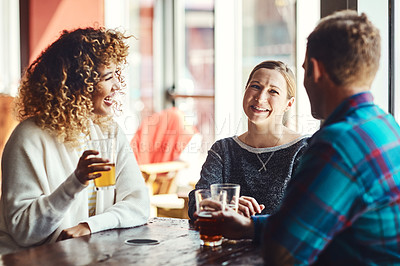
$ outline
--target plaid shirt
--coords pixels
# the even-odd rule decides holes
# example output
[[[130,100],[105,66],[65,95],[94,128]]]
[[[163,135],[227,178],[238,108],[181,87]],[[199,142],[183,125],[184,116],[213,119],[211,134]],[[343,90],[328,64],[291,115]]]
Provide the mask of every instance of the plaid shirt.
[[[319,131],[315,133],[309,142],[309,148],[303,156],[300,165],[288,186],[287,192],[280,209],[276,214],[268,217],[257,216],[253,218],[257,240],[263,244],[265,257],[281,260],[270,252],[271,247],[278,247],[282,259],[289,257],[295,264],[348,265],[387,265],[400,264],[400,128],[391,115],[385,113],[373,103],[373,97],[368,91],[346,99],[329,117]]]

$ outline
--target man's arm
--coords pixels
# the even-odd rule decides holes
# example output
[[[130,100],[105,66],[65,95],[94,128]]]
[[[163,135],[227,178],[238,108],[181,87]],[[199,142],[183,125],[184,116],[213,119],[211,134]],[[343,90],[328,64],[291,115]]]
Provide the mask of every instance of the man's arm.
[[[318,144],[314,143],[303,157],[301,164],[288,186],[286,194],[279,211],[267,219],[263,239],[263,249],[266,263],[283,262],[302,264],[309,264],[315,261],[319,254],[327,245],[338,231],[351,224],[351,212],[354,214],[360,206],[357,202],[359,194],[359,187],[341,156],[330,142],[322,142]]]
[[[234,210],[230,209],[224,211],[213,212],[213,217],[218,219],[224,224],[221,227],[221,232],[223,236],[229,239],[252,239],[254,235],[254,225],[253,220],[235,212]]]

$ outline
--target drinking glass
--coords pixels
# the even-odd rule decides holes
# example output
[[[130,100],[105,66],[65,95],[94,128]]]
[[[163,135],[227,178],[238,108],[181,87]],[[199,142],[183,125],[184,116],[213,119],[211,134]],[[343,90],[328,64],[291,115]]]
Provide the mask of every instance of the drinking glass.
[[[94,180],[95,185],[98,190],[114,188],[116,179],[115,176],[116,154],[116,137],[110,137],[108,138],[96,139],[88,141],[88,147],[89,149],[98,151],[100,153],[96,156],[104,159],[108,159],[110,161],[107,163],[101,163],[97,165],[112,167],[111,170],[107,171],[96,172],[93,174],[100,173],[102,175]]]
[[[229,208],[233,209],[234,211],[238,212],[239,199],[240,195],[240,186],[239,184],[225,183],[220,183],[218,184],[212,184],[210,187],[211,192],[212,196],[216,196],[222,192],[222,191],[226,191],[226,198],[227,196],[226,203],[227,201],[226,207]]]
[[[212,197],[210,189],[200,189],[195,191],[196,206],[197,216],[198,214],[197,224],[199,228],[201,244],[205,246],[212,246],[210,247],[218,246],[222,244],[222,236],[220,228],[220,224],[218,220],[212,217],[211,212],[219,209],[206,204],[204,200],[210,200],[218,203],[221,210],[225,209],[226,201],[226,194],[225,192],[213,197]]]

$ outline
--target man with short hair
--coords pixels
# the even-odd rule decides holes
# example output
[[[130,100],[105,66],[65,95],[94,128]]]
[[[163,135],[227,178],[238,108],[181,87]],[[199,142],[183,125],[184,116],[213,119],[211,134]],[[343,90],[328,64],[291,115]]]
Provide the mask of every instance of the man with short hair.
[[[226,238],[253,238],[261,244],[266,264],[291,265],[307,264],[332,265],[385,264],[400,263],[400,128],[391,115],[386,113],[373,103],[373,98],[369,90],[379,66],[380,52],[380,39],[379,30],[368,20],[367,15],[348,10],[337,12],[322,19],[308,38],[307,51],[303,67],[305,71],[304,82],[311,105],[312,114],[316,118],[325,120],[323,125],[310,139],[308,148],[302,158],[300,165],[288,186],[285,197],[279,210],[271,216],[253,216],[251,220],[231,211],[215,212],[214,217],[223,218],[221,229]]]

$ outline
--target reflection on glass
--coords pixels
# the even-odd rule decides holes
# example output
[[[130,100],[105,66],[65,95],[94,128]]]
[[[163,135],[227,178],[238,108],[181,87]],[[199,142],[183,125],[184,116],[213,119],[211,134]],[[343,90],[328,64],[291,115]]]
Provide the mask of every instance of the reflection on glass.
[[[248,76],[248,74],[255,65],[264,60],[279,60],[285,62],[292,67],[295,65],[295,0],[249,0],[243,2],[243,52],[244,76]]]
[[[154,0],[149,0],[147,1],[140,1],[140,31],[139,35],[140,49],[140,87],[140,98],[143,104],[142,116],[146,116],[153,113],[153,94],[154,90],[153,63],[153,31],[154,9]]]
[[[286,63],[295,73],[295,57],[295,0],[248,0],[243,2],[243,77],[248,77],[253,67],[262,61],[267,60],[279,60]],[[244,83],[248,80],[244,79]],[[291,120],[288,122],[296,122]],[[292,113],[294,110],[290,110]]]
[[[134,36],[128,40],[129,44],[128,67],[123,71],[126,71],[127,86],[126,105],[124,108],[124,113],[126,116],[122,122],[126,133],[132,136],[136,131],[143,117],[151,115],[154,111],[153,101],[154,93],[154,53],[153,49],[154,21],[154,0],[129,0],[129,25],[127,31]]]
[[[203,146],[201,150],[206,152],[214,141],[214,45],[214,0],[185,0],[185,11],[184,18],[185,24],[183,58],[184,56],[184,64],[179,71],[180,75],[175,92],[178,94],[188,95],[192,95],[192,98],[178,98],[175,102],[177,107],[188,114],[197,114],[193,122],[203,137]]]

